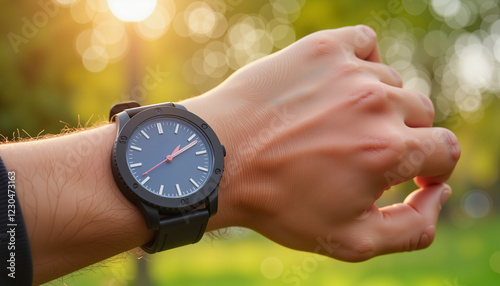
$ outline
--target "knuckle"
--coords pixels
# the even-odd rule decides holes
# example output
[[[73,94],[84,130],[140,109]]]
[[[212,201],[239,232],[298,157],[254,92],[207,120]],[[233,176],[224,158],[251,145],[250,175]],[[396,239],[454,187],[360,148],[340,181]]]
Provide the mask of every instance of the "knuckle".
[[[402,137],[395,134],[391,135],[388,134],[383,137],[369,137],[361,139],[358,148],[363,157],[362,165],[366,168],[371,171],[377,172],[397,169],[400,164],[401,166],[401,154],[407,153],[407,147]]]
[[[337,53],[340,49],[340,44],[334,41],[331,36],[325,31],[321,31],[310,35],[305,39],[305,43],[311,52],[312,58],[316,58]]]
[[[345,247],[349,254],[348,260],[354,262],[364,261],[369,259],[375,256],[375,250],[376,252],[375,244],[372,238],[368,236],[362,236],[364,237],[359,237],[355,239],[351,239],[345,246]]]
[[[377,82],[365,84],[359,89],[350,94],[349,99],[351,104],[364,106],[363,107],[373,111],[384,111],[388,104],[389,100],[387,90],[383,83]]]
[[[359,73],[363,71],[363,69],[360,65],[360,64],[354,61],[349,61],[341,64],[340,65],[338,69],[339,72],[344,75],[351,74],[355,74]]]
[[[410,138],[405,138],[401,135],[397,136],[394,136],[392,150],[395,154],[394,166],[396,167],[397,174],[401,177],[407,179],[411,178],[417,175],[421,169],[421,165],[425,158],[425,154],[421,150],[416,147],[418,143],[414,139]]]
[[[389,151],[391,147],[391,143],[389,139],[380,137],[367,137],[361,139],[359,143],[358,149],[360,153],[367,157],[368,165],[370,168],[376,170],[381,168],[379,167],[386,165],[387,157],[389,157]]]
[[[435,228],[434,226],[430,226],[423,231],[418,239],[410,239],[409,243],[405,246],[403,250],[406,251],[412,251],[417,250],[424,249],[430,246],[432,243],[434,239],[435,235]]]

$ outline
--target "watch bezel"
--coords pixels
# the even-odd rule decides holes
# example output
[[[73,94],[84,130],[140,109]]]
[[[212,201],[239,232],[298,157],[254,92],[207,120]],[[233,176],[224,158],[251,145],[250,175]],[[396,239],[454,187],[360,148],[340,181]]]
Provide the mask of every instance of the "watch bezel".
[[[132,117],[123,127],[118,133],[113,149],[113,156],[115,160],[113,173],[121,191],[126,195],[128,199],[134,202],[139,200],[165,213],[181,213],[187,210],[193,209],[201,205],[217,188],[223,172],[224,164],[224,159],[223,148],[218,138],[212,128],[202,119],[196,115],[188,111],[179,108],[171,107],[154,107],[144,110]],[[191,194],[180,197],[165,197],[154,194],[142,186],[131,173],[126,159],[126,155],[128,143],[138,126],[147,121],[157,117],[170,118],[174,118],[183,121],[192,126],[202,135],[205,136],[213,155],[214,166],[211,173],[203,186]]]

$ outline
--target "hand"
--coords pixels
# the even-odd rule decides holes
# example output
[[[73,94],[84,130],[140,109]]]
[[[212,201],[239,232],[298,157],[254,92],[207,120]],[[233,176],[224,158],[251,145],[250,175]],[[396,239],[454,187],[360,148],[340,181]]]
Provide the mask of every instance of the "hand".
[[[285,246],[301,250],[316,252],[346,261],[361,261],[381,254],[425,248],[432,242],[439,210],[452,191],[443,182],[448,179],[460,155],[460,147],[454,134],[443,128],[431,128],[434,114],[431,100],[418,92],[402,89],[401,77],[391,68],[381,63],[375,33],[364,25],[320,32],[307,36],[285,49],[242,68],[222,84],[205,95],[184,102],[187,108],[205,119],[215,130],[227,150],[226,165],[220,192],[219,213],[210,220],[209,229],[237,225],[251,228]],[[420,188],[407,197],[403,203],[381,208],[374,204],[384,191],[394,185],[413,178]]]

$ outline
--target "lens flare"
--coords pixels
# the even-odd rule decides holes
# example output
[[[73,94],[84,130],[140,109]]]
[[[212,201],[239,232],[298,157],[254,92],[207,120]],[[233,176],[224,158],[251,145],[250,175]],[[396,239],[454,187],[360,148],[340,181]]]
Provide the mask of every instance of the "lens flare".
[[[126,22],[139,22],[144,20],[150,16],[153,12],[157,4],[157,0],[108,0],[108,5],[113,14],[119,19]]]

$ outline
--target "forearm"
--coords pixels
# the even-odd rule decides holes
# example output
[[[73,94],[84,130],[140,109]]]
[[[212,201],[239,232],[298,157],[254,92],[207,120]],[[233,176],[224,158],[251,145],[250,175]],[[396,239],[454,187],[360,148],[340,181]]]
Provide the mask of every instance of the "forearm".
[[[110,154],[116,131],[115,123],[105,126],[69,135],[38,141],[1,145],[0,153],[8,169],[17,171],[17,190],[26,224],[32,252],[35,284],[46,282],[145,243],[152,238],[152,232],[148,230],[138,209],[123,196],[115,185],[110,169]]]

